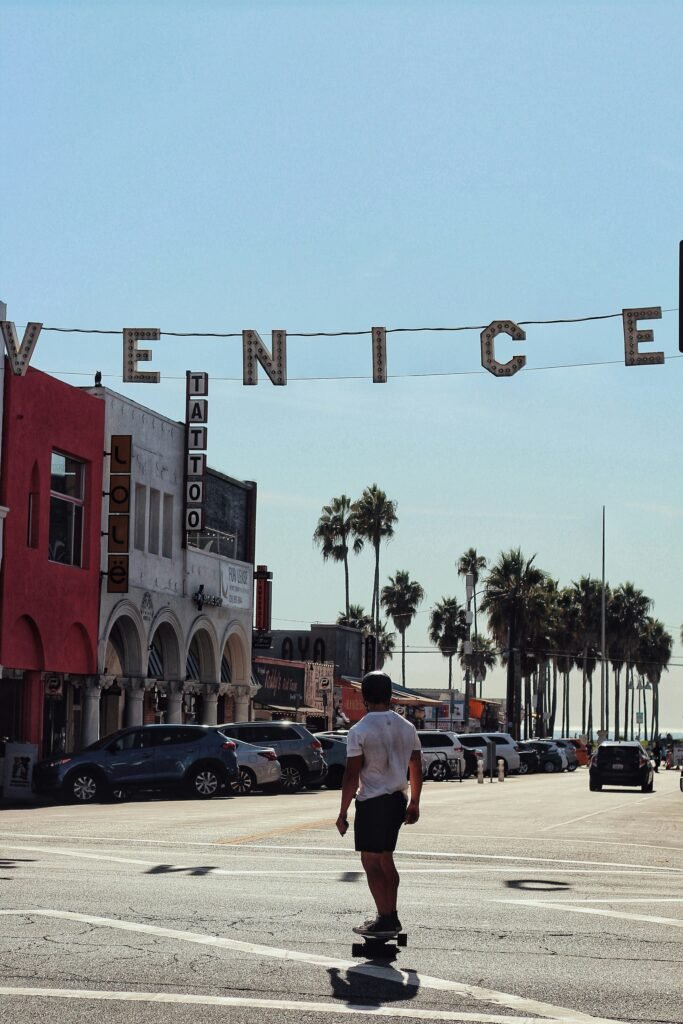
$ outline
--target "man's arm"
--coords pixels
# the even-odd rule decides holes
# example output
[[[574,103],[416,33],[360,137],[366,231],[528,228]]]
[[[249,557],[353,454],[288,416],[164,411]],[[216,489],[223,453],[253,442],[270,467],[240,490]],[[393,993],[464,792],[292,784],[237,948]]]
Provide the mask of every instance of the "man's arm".
[[[338,830],[342,836],[346,833],[348,826],[347,816],[349,807],[358,789],[360,771],[363,761],[363,754],[347,757],[346,765],[344,775],[342,780],[340,812],[336,824]]]
[[[406,811],[405,824],[411,824],[416,823],[419,818],[419,801],[423,783],[422,762],[422,755],[420,750],[416,750],[412,752],[409,763],[410,799]]]

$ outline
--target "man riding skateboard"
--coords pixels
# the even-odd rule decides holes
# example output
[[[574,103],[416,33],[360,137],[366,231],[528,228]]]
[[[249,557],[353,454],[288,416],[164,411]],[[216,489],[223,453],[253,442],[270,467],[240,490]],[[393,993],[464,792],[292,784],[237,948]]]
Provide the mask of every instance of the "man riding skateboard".
[[[392,685],[390,677],[382,671],[372,671],[362,679],[362,695],[368,713],[348,731],[346,767],[342,783],[340,812],[335,826],[343,837],[348,828],[347,811],[354,797],[356,802],[354,827],[355,849],[361,853],[361,860],[377,910],[376,917],[353,929],[357,934],[370,937],[390,937],[397,934],[402,927],[397,914],[397,896],[399,880],[393,857],[401,824],[414,824],[419,819],[419,802],[422,785],[422,767],[421,746],[415,727],[391,709]]]

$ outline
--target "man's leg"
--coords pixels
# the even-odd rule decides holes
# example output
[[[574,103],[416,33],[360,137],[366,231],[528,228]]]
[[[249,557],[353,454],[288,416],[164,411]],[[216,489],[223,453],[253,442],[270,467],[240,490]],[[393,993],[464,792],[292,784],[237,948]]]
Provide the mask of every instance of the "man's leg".
[[[392,852],[377,853],[364,851],[361,854],[361,861],[365,871],[369,887],[377,908],[378,913],[382,916],[389,916],[396,913],[397,895],[400,879],[394,863]]]

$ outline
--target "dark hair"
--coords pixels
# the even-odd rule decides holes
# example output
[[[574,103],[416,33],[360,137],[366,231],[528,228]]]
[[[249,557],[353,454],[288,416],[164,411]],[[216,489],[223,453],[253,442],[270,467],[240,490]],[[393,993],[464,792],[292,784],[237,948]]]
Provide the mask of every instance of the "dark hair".
[[[381,671],[377,670],[367,673],[362,680],[362,697],[369,703],[390,703],[392,694],[392,682],[389,676]]]

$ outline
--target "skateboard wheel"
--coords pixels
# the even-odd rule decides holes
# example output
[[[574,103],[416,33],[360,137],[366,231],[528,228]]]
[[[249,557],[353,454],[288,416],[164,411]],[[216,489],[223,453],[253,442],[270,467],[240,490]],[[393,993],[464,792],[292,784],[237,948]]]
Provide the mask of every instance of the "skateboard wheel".
[[[362,956],[365,948],[363,943],[352,943],[352,956],[355,957]]]
[[[406,933],[399,933],[396,938],[397,945],[401,947],[407,947],[407,939],[408,937]]]

